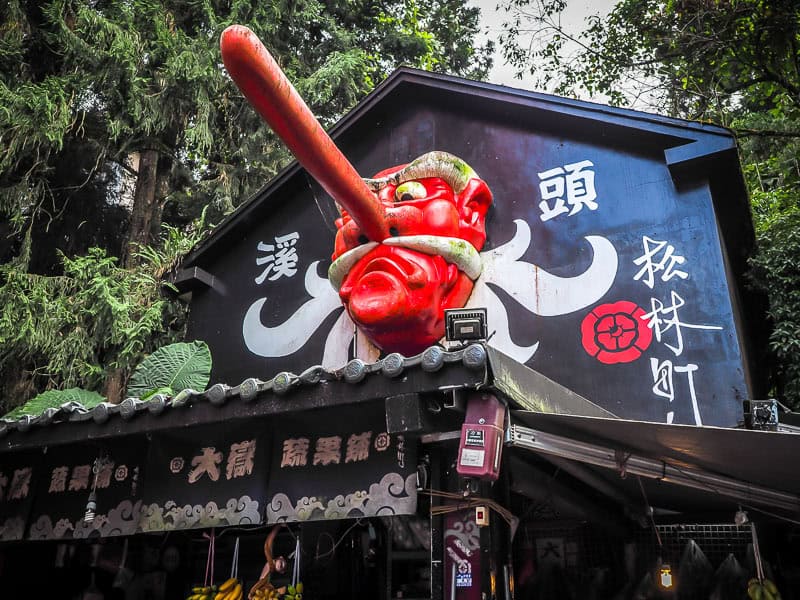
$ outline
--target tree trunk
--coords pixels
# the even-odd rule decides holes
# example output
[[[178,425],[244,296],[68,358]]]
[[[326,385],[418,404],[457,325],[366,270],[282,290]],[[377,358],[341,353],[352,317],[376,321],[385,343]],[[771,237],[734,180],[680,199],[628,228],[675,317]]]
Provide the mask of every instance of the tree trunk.
[[[124,386],[124,370],[119,368],[110,370],[105,382],[105,391],[106,401],[113,404],[119,404],[122,400],[125,389]]]
[[[138,245],[147,245],[150,241],[155,218],[160,218],[160,212],[156,197],[158,166],[159,156],[157,150],[143,150],[140,154],[138,177],[136,183],[128,237],[123,256],[123,266],[130,266]]]

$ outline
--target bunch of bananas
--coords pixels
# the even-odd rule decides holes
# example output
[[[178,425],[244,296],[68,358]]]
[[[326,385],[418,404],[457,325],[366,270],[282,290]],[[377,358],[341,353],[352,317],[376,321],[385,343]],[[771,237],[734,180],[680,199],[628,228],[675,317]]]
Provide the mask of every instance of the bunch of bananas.
[[[192,587],[192,594],[185,600],[242,600],[242,584],[235,578],[230,578],[219,586]]]
[[[251,594],[251,600],[302,600],[303,596],[303,586],[302,582],[298,582],[296,586],[290,585],[276,588],[270,584],[265,585],[254,590]]]
[[[303,596],[303,582],[298,582],[295,586],[289,585],[286,593],[283,600],[302,600]]]
[[[762,581],[756,578],[752,578],[748,583],[748,595],[751,600],[781,600],[781,596],[776,586],[771,580],[765,579]]]
[[[219,589],[213,600],[242,600],[243,592],[242,584],[235,578],[230,578],[221,585],[220,584]]]
[[[218,590],[218,586],[196,586],[192,588],[191,593],[185,600],[213,600]]]

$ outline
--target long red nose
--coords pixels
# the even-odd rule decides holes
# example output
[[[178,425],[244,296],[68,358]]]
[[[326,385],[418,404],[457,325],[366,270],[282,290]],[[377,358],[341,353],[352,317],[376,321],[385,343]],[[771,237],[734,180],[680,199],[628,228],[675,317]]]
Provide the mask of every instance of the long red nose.
[[[224,64],[236,84],[251,104],[289,148],[299,162],[349,214],[368,238],[379,242],[389,236],[389,229],[380,204],[351,164],[323,129],[273,58],[254,33],[246,27],[233,24],[222,33],[220,45]]]

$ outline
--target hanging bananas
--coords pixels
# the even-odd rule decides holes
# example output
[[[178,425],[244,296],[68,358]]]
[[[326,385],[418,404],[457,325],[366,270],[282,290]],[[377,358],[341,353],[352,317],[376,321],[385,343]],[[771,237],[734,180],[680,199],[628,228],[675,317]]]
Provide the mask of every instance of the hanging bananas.
[[[287,592],[282,600],[302,600],[303,594],[303,582],[297,582],[296,586],[288,585]]]
[[[191,593],[185,600],[213,600],[214,596],[218,590],[218,586],[196,586],[192,588]]]
[[[296,586],[290,585],[276,588],[269,583],[251,592],[250,600],[302,600],[303,596],[303,586],[302,582],[298,582]]]
[[[748,590],[747,588],[748,597],[752,600],[781,600],[781,596],[775,584],[771,580],[765,579],[762,581],[756,578],[752,578],[748,583]]]
[[[230,578],[222,584],[218,586],[193,587],[191,591],[191,595],[186,598],[186,600],[242,600],[243,594],[242,584],[235,578]]]

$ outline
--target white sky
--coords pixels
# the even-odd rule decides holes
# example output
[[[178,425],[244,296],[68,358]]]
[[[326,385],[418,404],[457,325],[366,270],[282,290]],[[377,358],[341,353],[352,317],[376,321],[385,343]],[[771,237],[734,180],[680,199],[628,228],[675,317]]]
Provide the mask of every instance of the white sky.
[[[574,35],[580,32],[585,26],[585,19],[591,15],[596,14],[606,15],[619,0],[567,0],[567,7],[561,16],[561,22],[567,32]],[[481,18],[484,34],[495,40],[496,44],[502,29],[502,24],[506,16],[505,12],[496,10],[497,0],[470,0],[469,5],[480,7],[482,12]],[[494,65],[489,77],[489,82],[518,88],[533,89],[530,82],[514,78],[514,69],[505,64],[498,47],[494,57]]]

